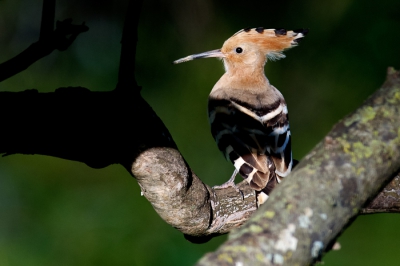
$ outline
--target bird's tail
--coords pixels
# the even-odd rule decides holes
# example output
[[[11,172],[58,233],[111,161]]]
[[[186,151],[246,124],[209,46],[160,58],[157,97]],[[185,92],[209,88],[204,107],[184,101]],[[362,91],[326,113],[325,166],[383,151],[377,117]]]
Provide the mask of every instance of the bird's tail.
[[[264,203],[268,198],[270,193],[274,188],[278,182],[277,177],[275,171],[275,166],[269,157],[264,154],[261,155],[256,153],[241,153],[239,156],[238,152],[232,151],[229,157],[241,176],[249,183],[250,187],[256,191],[257,201],[258,206]]]

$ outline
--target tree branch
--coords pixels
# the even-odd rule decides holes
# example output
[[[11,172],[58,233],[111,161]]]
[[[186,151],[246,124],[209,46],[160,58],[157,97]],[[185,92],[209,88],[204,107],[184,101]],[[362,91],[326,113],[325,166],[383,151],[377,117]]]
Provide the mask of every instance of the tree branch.
[[[232,228],[240,226],[256,209],[255,193],[247,184],[243,183],[238,187],[244,192],[244,197],[238,192],[232,188],[213,191],[210,187],[205,184],[192,172],[180,154],[176,149],[154,148],[145,151],[138,156],[132,166],[132,174],[136,177],[144,195],[151,203],[160,216],[167,222],[185,234],[191,241],[198,242],[206,241],[213,236],[229,232]]]
[[[245,265],[308,265],[318,260],[324,251],[329,250],[337,237],[353,220],[363,206],[379,192],[385,184],[393,178],[400,168],[400,74],[389,67],[387,80],[380,89],[359,108],[336,125],[323,141],[316,146],[299,164],[293,172],[273,191],[267,203],[260,208],[243,227],[231,234],[229,240],[215,252],[205,256],[197,265],[237,265],[238,261]]]
[[[63,51],[67,49],[80,33],[88,31],[88,27],[84,23],[81,25],[75,25],[71,24],[72,20],[70,18],[63,21],[57,21],[55,30],[53,30],[54,18],[54,13],[55,3],[51,0],[44,0],[43,5],[41,28],[39,41],[32,44],[22,52],[13,58],[1,64],[0,65],[0,82],[21,72],[40,59],[48,55],[56,49]]]
[[[5,110],[12,111],[12,115],[1,117],[4,130],[0,131],[0,152],[8,155],[17,153],[26,154],[41,154],[83,162],[92,167],[99,168],[116,163],[124,165],[126,169],[136,177],[143,193],[163,219],[184,233],[192,242],[203,242],[214,236],[225,233],[243,224],[256,209],[255,194],[244,182],[239,185],[244,194],[244,201],[241,194],[231,188],[214,191],[200,180],[190,169],[177,149],[175,144],[167,129],[148,104],[132,90],[130,95],[128,89],[122,92],[91,92],[84,88],[61,88],[52,93],[39,93],[35,90],[20,92],[0,92],[0,106]],[[385,210],[392,211],[399,203],[393,203],[388,208],[386,200],[380,200],[373,208],[369,207],[368,213]],[[337,142],[330,134],[325,141],[327,148]],[[380,134],[388,138],[393,134],[387,126]],[[363,106],[358,113],[368,115],[369,107]],[[349,142],[344,146],[350,153],[353,144]],[[362,153],[354,153],[350,160],[363,154]],[[358,142],[355,146],[357,152],[361,149]],[[343,201],[348,196],[344,194]],[[386,115],[391,114],[386,110]],[[385,123],[386,119],[379,122]],[[364,167],[365,171],[370,168]],[[342,138],[342,142],[347,140]]]
[[[42,15],[41,23],[40,34],[39,40],[44,40],[50,37],[53,32],[54,27],[55,11],[55,0],[43,0]]]
[[[366,207],[361,210],[361,214],[387,213],[400,213],[400,177],[399,172],[392,181],[372,200]]]
[[[119,70],[118,83],[116,87],[116,90],[126,89],[131,90],[135,87],[139,93],[141,88],[137,85],[136,80],[134,75],[135,67],[136,49],[138,37],[137,36],[137,26],[139,21],[140,11],[142,5],[142,1],[136,1],[130,0],[128,6],[123,31],[121,42],[121,52]]]

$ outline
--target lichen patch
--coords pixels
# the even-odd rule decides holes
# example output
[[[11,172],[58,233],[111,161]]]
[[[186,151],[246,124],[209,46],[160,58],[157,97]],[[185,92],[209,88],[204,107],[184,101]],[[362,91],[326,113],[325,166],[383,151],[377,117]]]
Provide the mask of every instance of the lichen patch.
[[[369,106],[366,106],[360,110],[361,118],[361,122],[365,123],[375,118],[376,112],[373,107]]]
[[[320,253],[324,246],[322,242],[320,241],[314,241],[311,249],[311,255],[314,259],[315,258],[319,257]]]
[[[273,263],[275,264],[282,265],[284,261],[284,260],[283,256],[279,254],[275,254],[273,257]]]
[[[273,211],[266,211],[264,214],[265,217],[269,219],[271,219],[275,216],[275,212]]]
[[[310,224],[311,226],[311,221],[310,219],[313,214],[313,212],[311,208],[308,207],[304,209],[304,214],[299,216],[298,221],[299,219],[299,226],[303,228],[309,228]]]
[[[326,220],[327,218],[327,214],[323,213],[320,214],[321,219]]]
[[[296,227],[294,224],[289,224],[287,228],[282,230],[279,234],[279,238],[275,246],[276,249],[281,251],[284,252],[291,250],[295,251],[297,247],[298,239],[292,235],[295,231]]]

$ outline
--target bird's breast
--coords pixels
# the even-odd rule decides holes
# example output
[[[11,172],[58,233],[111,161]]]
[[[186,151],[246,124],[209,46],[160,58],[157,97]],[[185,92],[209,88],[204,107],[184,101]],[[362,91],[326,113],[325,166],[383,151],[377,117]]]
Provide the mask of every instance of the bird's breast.
[[[222,100],[235,102],[244,107],[250,110],[256,114],[262,116],[266,114],[272,110],[275,110],[280,104],[285,102],[280,92],[276,90],[272,85],[271,87],[257,88],[247,88],[225,87],[214,87],[209,96],[209,102],[211,101]]]

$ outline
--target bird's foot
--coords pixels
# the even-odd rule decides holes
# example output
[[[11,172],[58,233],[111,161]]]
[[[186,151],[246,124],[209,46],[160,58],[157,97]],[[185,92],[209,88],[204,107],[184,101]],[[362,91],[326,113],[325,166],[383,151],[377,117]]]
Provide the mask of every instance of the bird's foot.
[[[212,187],[213,190],[226,189],[224,188],[232,187],[238,192],[242,195],[242,199],[244,199],[244,193],[236,186],[234,182],[231,182],[229,181],[221,185],[215,186]]]
[[[236,176],[238,172],[239,171],[235,170],[230,179],[226,182],[221,185],[211,187],[215,190],[220,189],[224,189],[229,187],[233,187],[237,192],[241,193],[243,199],[244,199],[244,195],[242,191],[237,187],[234,181]]]
[[[215,190],[218,189],[224,189],[230,187],[236,188],[234,189],[238,191],[239,190],[236,186],[233,180],[229,180],[228,182],[222,184],[222,185],[215,186],[211,187]]]

